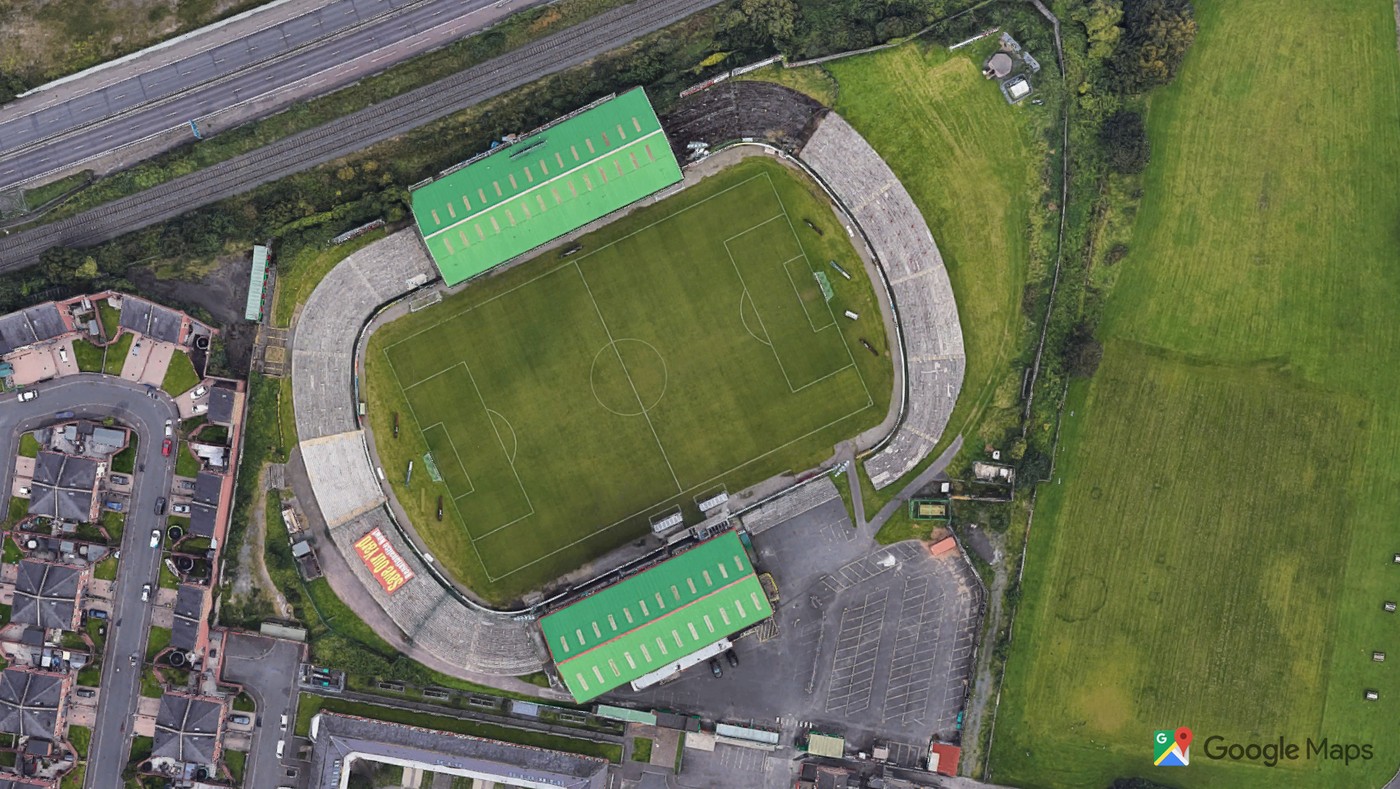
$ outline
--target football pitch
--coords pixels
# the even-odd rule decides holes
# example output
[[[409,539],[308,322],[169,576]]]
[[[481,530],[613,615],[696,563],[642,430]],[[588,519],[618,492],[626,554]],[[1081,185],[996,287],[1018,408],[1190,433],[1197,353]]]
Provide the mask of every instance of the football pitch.
[[[834,444],[882,421],[890,402],[892,373],[873,289],[842,228],[814,187],[775,162],[751,158],[656,205],[642,209],[585,237],[574,255],[553,252],[472,285],[438,304],[394,321],[374,333],[366,357],[370,417],[378,450],[397,495],[437,562],[488,600],[511,600],[648,531],[651,518],[680,508],[692,523],[700,516],[696,501],[723,489],[733,492],[777,473],[807,469],[830,456]],[[848,281],[827,261],[835,261],[854,277]]]
[[[1400,511],[1400,347],[1397,343],[1396,217],[1400,215],[1400,73],[1392,4],[1383,0],[1335,0],[1283,5],[1254,0],[1196,3],[1200,34],[1175,84],[1153,95],[1148,119],[1153,153],[1126,259],[1094,275],[1110,290],[1102,326],[1103,364],[1091,381],[1071,387],[1053,482],[1043,488],[1027,550],[1023,596],[996,722],[990,781],[1027,787],[1105,787],[1117,778],[1139,776],[1181,787],[1378,787],[1394,776],[1400,753],[1395,721],[1400,702],[1400,616],[1382,605],[1400,599],[1396,513]],[[1183,726],[1194,731],[1189,768],[1154,768],[1152,732]],[[1220,757],[1221,746],[1279,743],[1299,749],[1273,766],[1261,758]],[[1333,758],[1330,746],[1368,746],[1369,757]],[[1308,752],[1307,742],[1329,744],[1329,753]]]

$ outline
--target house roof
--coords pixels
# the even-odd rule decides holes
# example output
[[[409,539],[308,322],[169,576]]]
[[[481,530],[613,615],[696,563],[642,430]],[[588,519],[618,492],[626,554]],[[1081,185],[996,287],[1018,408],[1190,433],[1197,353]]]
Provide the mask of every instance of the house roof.
[[[180,693],[167,693],[162,696],[157,716],[152,755],[156,757],[167,757],[181,763],[207,765],[216,761],[224,708],[222,702],[216,699],[192,696]]]
[[[171,646],[182,651],[191,651],[197,646],[201,627],[204,621],[207,594],[204,587],[188,584],[181,584],[177,590],[172,628]]]
[[[223,476],[205,472],[201,472],[196,476],[195,489],[193,497],[194,502],[214,507],[218,506],[223,483]]]
[[[208,395],[208,408],[207,417],[210,422],[227,425],[232,423],[235,397],[233,391],[220,386],[212,386]]]
[[[181,313],[134,296],[123,296],[120,323],[121,327],[161,341],[179,343],[184,318]]]
[[[52,740],[56,735],[60,708],[63,702],[63,675],[22,668],[9,668],[0,673],[0,731]]]
[[[65,334],[67,329],[57,305],[51,301],[19,311],[0,316],[0,355],[7,355],[16,349]]]
[[[215,528],[217,520],[217,509],[194,502],[191,506],[190,519],[190,532],[198,537],[213,538],[215,534]]]
[[[24,558],[18,566],[10,621],[47,628],[73,629],[77,602],[80,587],[81,570],[75,567]]]
[[[59,453],[40,451],[36,457],[27,512],[31,515],[40,515],[58,519],[83,522],[90,519],[93,493],[96,483],[97,462],[93,460]]]

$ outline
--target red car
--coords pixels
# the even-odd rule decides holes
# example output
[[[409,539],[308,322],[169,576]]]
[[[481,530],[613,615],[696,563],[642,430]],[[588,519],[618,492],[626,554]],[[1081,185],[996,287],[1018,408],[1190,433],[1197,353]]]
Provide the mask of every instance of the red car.
[[[164,440],[162,446],[162,455],[166,457],[170,456],[172,451],[172,440],[168,438]]]

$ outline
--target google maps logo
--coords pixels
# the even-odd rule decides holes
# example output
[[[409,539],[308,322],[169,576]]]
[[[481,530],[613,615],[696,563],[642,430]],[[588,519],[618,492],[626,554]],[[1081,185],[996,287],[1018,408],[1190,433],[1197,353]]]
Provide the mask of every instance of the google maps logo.
[[[1189,766],[1190,758],[1189,750],[1192,739],[1192,733],[1189,727],[1180,727],[1174,731],[1170,730],[1158,730],[1154,732],[1154,766]]]

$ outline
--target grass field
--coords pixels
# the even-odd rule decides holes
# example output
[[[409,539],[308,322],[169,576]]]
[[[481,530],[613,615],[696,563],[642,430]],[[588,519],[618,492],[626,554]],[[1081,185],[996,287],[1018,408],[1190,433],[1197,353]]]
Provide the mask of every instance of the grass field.
[[[996,89],[980,76],[979,65],[968,54],[911,44],[874,54],[828,63],[840,86],[837,110],[867,138],[899,177],[927,221],[948,269],[958,305],[968,367],[962,391],[945,433],[945,443],[963,432],[970,447],[998,441],[1018,417],[1019,372],[1010,365],[1027,324],[1020,304],[1028,275],[1030,250],[1027,233],[1041,188],[1036,168],[1043,157],[1030,129],[1044,121],[1044,107],[1009,107]],[[869,515],[886,499],[874,494],[862,472]],[[901,488],[897,484],[887,489],[890,495]]]
[[[1400,759],[1396,720],[1400,681],[1395,662],[1373,663],[1371,651],[1400,652],[1400,622],[1380,604],[1398,597],[1394,516],[1400,509],[1400,347],[1396,343],[1396,220],[1400,212],[1400,71],[1391,3],[1377,0],[1278,5],[1255,0],[1197,2],[1200,35],[1176,84],[1154,97],[1149,119],[1154,152],[1130,246],[1106,309],[1104,365],[1089,385],[1072,388],[1055,483],[1044,490],[1029,548],[1023,601],[997,722],[991,781],[1027,786],[1105,786],[1116,776],[1142,775],[1184,787],[1375,787],[1390,779]],[[1236,743],[1316,740],[1373,745],[1374,759],[1350,762],[1300,758],[1277,766],[1207,759],[1201,745],[1214,734]],[[1195,731],[1189,770],[1152,768],[1151,732],[1184,725]],[[1363,689],[1378,689],[1380,701],[1363,702]]]
[[[381,457],[399,496],[439,562],[487,596],[519,595],[646,531],[648,517],[680,506],[694,519],[695,499],[726,486],[731,492],[785,470],[806,470],[830,455],[834,444],[880,422],[889,407],[891,371],[871,286],[839,224],[811,185],[770,160],[748,160],[662,203],[637,212],[583,239],[583,252],[563,260],[555,253],[475,285],[431,308],[394,322],[375,334],[367,354],[370,412]],[[826,304],[813,272],[827,274],[836,300]],[[430,450],[443,481],[434,484],[422,458]],[[858,276],[849,283],[826,264],[830,259]],[[411,486],[402,484],[407,460],[418,461]],[[392,439],[393,413],[400,414],[401,437]],[[435,519],[438,495],[444,496],[444,521]],[[854,323],[841,315],[847,308],[863,316]],[[880,352],[877,358],[859,344],[863,338]],[[806,219],[825,229],[822,236],[805,226]]]

